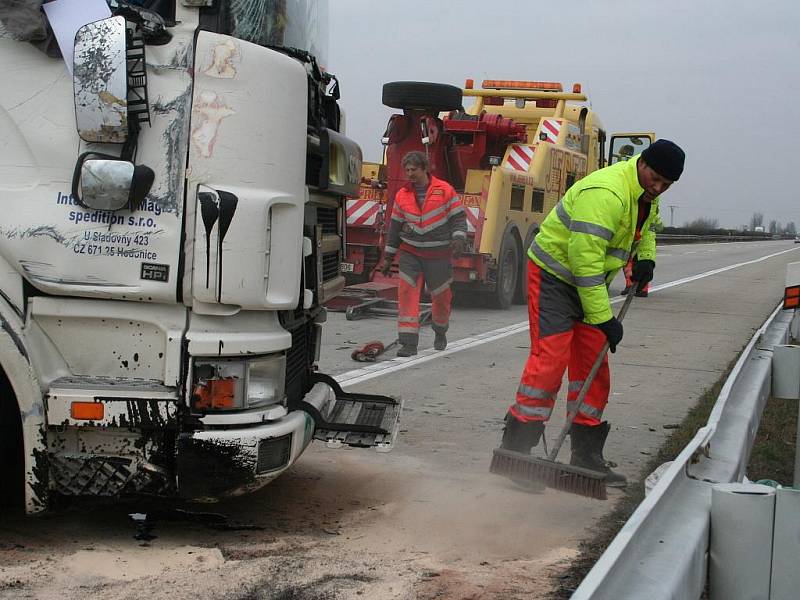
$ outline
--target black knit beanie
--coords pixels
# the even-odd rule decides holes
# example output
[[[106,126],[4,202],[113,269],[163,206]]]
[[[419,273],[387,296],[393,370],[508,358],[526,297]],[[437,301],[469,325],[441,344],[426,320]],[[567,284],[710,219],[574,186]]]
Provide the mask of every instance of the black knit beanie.
[[[658,139],[641,153],[641,157],[646,163],[649,166],[661,176],[671,181],[677,181],[682,173],[684,167],[685,153],[679,146],[670,140],[662,139]]]

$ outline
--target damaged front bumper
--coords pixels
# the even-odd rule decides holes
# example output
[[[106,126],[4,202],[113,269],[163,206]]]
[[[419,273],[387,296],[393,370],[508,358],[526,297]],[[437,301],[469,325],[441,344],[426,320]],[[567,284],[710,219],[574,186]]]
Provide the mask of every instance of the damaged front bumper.
[[[209,502],[254,491],[279,476],[295,462],[313,439],[324,441],[327,447],[356,446],[386,452],[392,448],[398,432],[401,403],[391,397],[346,392],[329,376],[314,373],[312,388],[301,401],[280,410],[251,413],[238,412],[192,421],[202,429],[187,431],[179,423],[174,400],[148,399],[125,402],[136,407],[138,415],[148,415],[147,428],[130,427],[133,421],[117,418],[114,407],[107,409],[111,417],[105,422],[81,426],[67,418],[58,426],[51,426],[48,437],[51,490],[65,495],[114,496],[142,493],[159,496],[178,496],[188,500]]]
[[[181,497],[196,501],[213,501],[222,497],[239,495],[256,490],[274,479],[294,463],[311,441],[314,425],[310,416],[306,412],[294,411],[278,421],[251,427],[220,430],[206,430],[180,434],[177,441],[177,478],[178,492]]]

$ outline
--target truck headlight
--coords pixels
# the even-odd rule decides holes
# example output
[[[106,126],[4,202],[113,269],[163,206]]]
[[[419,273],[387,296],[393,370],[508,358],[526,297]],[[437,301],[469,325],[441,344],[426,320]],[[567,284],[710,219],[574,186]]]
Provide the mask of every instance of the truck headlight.
[[[223,359],[196,359],[193,366],[192,405],[194,409],[206,411],[212,410],[217,411],[239,410],[261,407],[284,402],[286,359],[284,354],[275,354],[265,357],[241,359],[237,358]]]

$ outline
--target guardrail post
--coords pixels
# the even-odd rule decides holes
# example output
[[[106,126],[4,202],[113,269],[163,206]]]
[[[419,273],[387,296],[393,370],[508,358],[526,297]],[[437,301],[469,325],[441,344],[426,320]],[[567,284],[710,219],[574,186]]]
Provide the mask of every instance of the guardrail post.
[[[709,590],[711,600],[740,600],[769,597],[772,562],[773,530],[776,490],[770,486],[748,483],[716,484],[712,489],[711,500],[711,524],[709,558]]]

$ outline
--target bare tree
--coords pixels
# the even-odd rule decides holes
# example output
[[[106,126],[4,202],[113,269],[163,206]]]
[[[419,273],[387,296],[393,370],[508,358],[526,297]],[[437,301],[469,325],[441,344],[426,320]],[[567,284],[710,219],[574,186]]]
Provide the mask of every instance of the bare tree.
[[[754,232],[755,228],[763,225],[763,213],[753,213],[750,223],[750,230]]]
[[[768,227],[768,231],[770,234],[774,234],[778,233],[778,222],[774,219],[772,220],[771,220]]]
[[[788,235],[796,235],[797,233],[796,227],[794,222],[790,220],[786,225],[784,229],[784,233]]]
[[[700,235],[712,232],[718,228],[718,220],[716,219],[701,217],[685,224],[684,227],[689,233]]]

